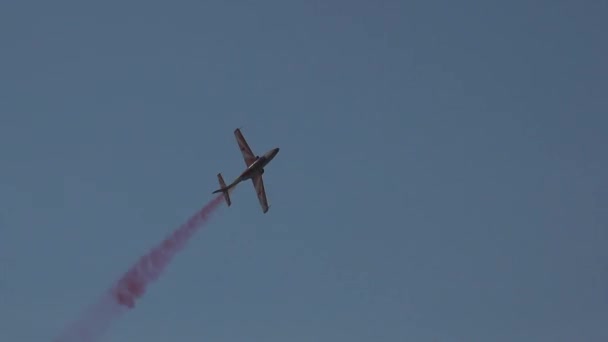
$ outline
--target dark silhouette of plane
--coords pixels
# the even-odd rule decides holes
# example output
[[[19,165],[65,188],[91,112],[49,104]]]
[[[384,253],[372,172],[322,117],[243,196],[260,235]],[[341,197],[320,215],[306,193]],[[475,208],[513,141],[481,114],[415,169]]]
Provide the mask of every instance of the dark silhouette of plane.
[[[269,207],[265,191],[262,175],[264,172],[264,167],[276,156],[280,149],[276,148],[270,150],[262,156],[256,156],[251,150],[241,132],[239,128],[234,131],[237,142],[247,167],[230,185],[226,186],[226,185],[220,172],[217,176],[220,184],[220,188],[212,193],[222,192],[228,206],[231,206],[231,200],[229,194],[232,188],[244,180],[251,179],[264,214],[268,211]]]

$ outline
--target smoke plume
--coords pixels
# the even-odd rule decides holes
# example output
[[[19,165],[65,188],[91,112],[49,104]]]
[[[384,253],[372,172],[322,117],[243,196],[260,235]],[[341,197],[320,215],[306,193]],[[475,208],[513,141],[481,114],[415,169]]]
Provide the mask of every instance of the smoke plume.
[[[188,241],[203,225],[223,201],[223,195],[219,195],[201,209],[184,224],[175,230],[172,234],[142,257],[110,288],[95,302],[82,313],[79,318],[65,329],[53,342],[93,342],[98,341],[108,329],[113,321],[126,311],[134,308],[137,300],[144,295],[149,285],[159,278],[176,253],[184,247]]]

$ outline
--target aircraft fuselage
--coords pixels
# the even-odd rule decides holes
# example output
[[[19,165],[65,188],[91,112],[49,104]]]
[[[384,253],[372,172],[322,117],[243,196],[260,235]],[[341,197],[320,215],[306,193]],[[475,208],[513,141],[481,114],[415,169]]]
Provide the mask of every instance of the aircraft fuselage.
[[[278,148],[274,148],[263,155],[256,160],[244,171],[242,173],[237,179],[237,181],[241,181],[245,180],[250,179],[256,174],[264,172],[264,167],[276,156],[280,149]]]

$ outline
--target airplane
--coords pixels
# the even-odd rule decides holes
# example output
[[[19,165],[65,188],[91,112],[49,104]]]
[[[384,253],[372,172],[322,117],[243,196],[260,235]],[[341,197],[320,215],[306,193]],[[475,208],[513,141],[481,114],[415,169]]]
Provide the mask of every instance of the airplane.
[[[264,172],[264,167],[276,156],[280,149],[276,148],[270,150],[262,156],[256,156],[248,145],[239,128],[233,131],[247,168],[229,185],[227,187],[220,172],[217,175],[220,186],[220,189],[213,191],[214,195],[216,193],[222,192],[228,206],[231,206],[231,200],[229,194],[232,188],[241,182],[251,178],[254,187],[256,191],[259,202],[262,208],[263,213],[267,212],[269,208],[262,176]]]

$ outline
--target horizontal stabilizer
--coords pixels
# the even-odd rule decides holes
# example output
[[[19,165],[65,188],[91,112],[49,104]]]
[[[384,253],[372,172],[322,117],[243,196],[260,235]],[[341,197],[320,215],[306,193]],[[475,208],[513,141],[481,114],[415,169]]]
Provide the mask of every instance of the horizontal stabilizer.
[[[217,191],[215,192],[219,192],[219,191],[223,192],[224,197],[228,206],[232,205],[231,204],[231,200],[230,198],[228,188],[227,190],[226,185],[222,176],[221,173],[218,173],[217,177],[220,185],[220,189]]]

